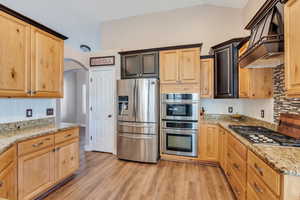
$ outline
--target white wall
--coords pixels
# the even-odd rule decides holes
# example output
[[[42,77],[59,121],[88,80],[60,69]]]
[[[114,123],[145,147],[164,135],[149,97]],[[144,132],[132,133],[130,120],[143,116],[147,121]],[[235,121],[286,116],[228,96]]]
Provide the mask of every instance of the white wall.
[[[228,111],[228,107],[231,106],[233,107],[233,114],[243,114],[251,117],[273,123],[274,119],[273,118],[274,111],[273,110],[273,99],[260,99],[256,100],[246,99],[201,99],[201,107],[205,107],[204,108],[207,114],[229,114]],[[265,117],[261,119],[261,110],[264,109],[265,111]]]
[[[82,126],[86,126],[87,108],[85,108],[85,113],[83,106],[86,106],[87,100],[87,90],[84,93],[83,88],[83,86],[84,84],[86,88],[87,89],[88,74],[88,72],[84,70],[81,70],[76,72],[76,96],[77,102],[76,114],[77,120],[76,118],[77,123],[81,124]],[[86,105],[83,105],[84,104]]]
[[[101,25],[101,33],[100,37],[101,41],[101,49],[105,50],[114,49],[122,49],[126,50],[157,47],[173,45],[197,43],[203,43],[203,47],[202,54],[207,54],[211,46],[215,45],[221,42],[237,37],[244,36],[245,32],[242,28],[243,20],[242,9],[220,7],[204,5],[187,8],[178,9],[170,11],[150,14],[122,19],[103,22]]]
[[[76,72],[72,71],[69,71],[64,73],[64,98],[62,99],[61,112],[61,120],[62,122],[75,123],[77,122],[76,112],[77,100],[77,92],[76,88],[77,78]]]
[[[256,13],[264,3],[265,2],[267,1],[265,0],[248,0],[247,4],[246,5],[243,10],[243,27],[244,27],[249,23],[251,19]]]
[[[53,99],[26,99],[0,98],[0,123],[16,122],[17,121],[29,120],[42,118],[46,118],[46,110],[47,108],[51,108],[55,109],[55,100]],[[32,109],[33,111],[33,116],[29,118],[26,117],[26,109]]]

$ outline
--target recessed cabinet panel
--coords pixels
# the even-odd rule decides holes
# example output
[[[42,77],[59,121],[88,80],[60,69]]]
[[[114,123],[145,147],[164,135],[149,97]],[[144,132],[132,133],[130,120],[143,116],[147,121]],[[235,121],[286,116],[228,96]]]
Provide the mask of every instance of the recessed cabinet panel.
[[[172,50],[168,51],[164,51],[160,52],[160,74],[161,84],[176,83],[179,81],[179,58],[178,51],[176,50]]]
[[[288,97],[300,97],[300,56],[299,58],[300,44],[300,1],[298,0],[289,0],[285,5],[284,9],[285,19],[285,76],[285,81],[287,92]]]
[[[0,184],[1,182],[0,191],[0,199],[3,198],[11,200],[16,200],[17,198],[17,191],[16,182],[17,178],[16,177],[16,165],[15,163],[11,163],[7,168],[0,173]]]
[[[61,145],[60,146],[55,149],[57,149],[55,155],[56,169],[55,176],[56,181],[59,181],[69,176],[77,170],[79,166],[79,144],[78,139],[77,139],[73,141],[73,142]]]
[[[232,54],[232,50],[231,46],[228,46],[228,47],[221,49],[216,50],[215,55],[215,93],[216,97],[232,97],[234,96],[233,91],[233,87],[234,81],[232,75],[232,62],[231,58]]]
[[[213,81],[214,77],[214,60],[211,58],[207,58],[205,59],[201,59],[200,64],[200,92],[201,98],[213,98],[214,90],[214,85]]]
[[[32,57],[32,68],[31,72],[32,76],[32,89],[35,96],[42,97],[63,97],[63,50],[64,52],[63,44],[63,40],[57,38],[47,33],[36,28],[32,27],[31,31]]]
[[[136,78],[138,77],[140,72],[139,73],[140,63],[140,57],[137,53],[137,55],[127,55],[123,56],[123,63],[122,74],[122,78]]]
[[[156,52],[151,52],[149,53],[145,53],[141,54],[141,74],[139,74],[143,77],[157,77],[159,72],[159,67],[158,55],[160,55]]]
[[[1,11],[0,12],[0,30],[1,34],[0,45],[0,96],[4,97],[15,96],[26,96],[30,88],[30,26],[22,21],[15,18]]]
[[[196,49],[185,49],[180,51],[180,79],[182,83],[199,83],[200,65],[199,54],[200,56],[200,49],[198,48],[194,48]]]

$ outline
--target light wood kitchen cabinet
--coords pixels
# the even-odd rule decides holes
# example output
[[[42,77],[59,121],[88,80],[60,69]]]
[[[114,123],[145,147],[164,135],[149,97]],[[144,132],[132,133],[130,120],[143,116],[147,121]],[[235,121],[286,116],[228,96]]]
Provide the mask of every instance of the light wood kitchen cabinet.
[[[215,162],[219,161],[219,128],[217,125],[205,124],[201,124],[200,129],[199,138],[200,136],[199,143],[199,156],[200,160],[206,161],[210,161]]]
[[[259,69],[244,69],[240,68],[239,76],[240,86],[239,92],[240,98],[249,98],[254,99],[261,98],[272,98],[273,94],[273,69],[263,69],[265,68]]]
[[[29,200],[33,199],[39,195],[43,192],[48,190],[54,183],[55,179],[55,175],[54,166],[55,168],[54,157],[53,146],[50,146],[32,153],[30,153],[22,156],[18,158],[18,192],[19,200]]]
[[[242,98],[260,99],[267,98],[272,98],[273,94],[273,69],[269,68],[251,69],[245,68],[241,68],[240,66],[239,71],[239,97]],[[247,50],[249,43],[250,42],[246,42],[239,50],[239,56],[240,56]]]
[[[228,133],[224,129],[220,127],[219,130],[219,138],[220,143],[219,148],[220,146],[219,155],[219,162],[221,167],[226,174],[227,171],[227,159],[228,161],[227,155],[227,151],[228,147],[227,142],[227,137]]]
[[[285,39],[285,82],[287,91],[286,93],[288,97],[300,97],[300,58],[298,54],[300,50],[300,20],[299,22],[300,14],[300,0],[288,0],[284,7],[284,25],[285,29],[284,33]]]
[[[79,167],[79,139],[77,138],[56,146],[55,151],[55,178],[56,182],[58,182],[66,178],[75,172]]]
[[[3,198],[11,200],[17,200],[17,189],[16,184],[17,186],[16,161],[16,150],[14,145],[0,156],[0,199]]]
[[[160,76],[161,84],[199,84],[200,80],[200,48],[189,48],[185,49],[173,50],[160,51]]]
[[[63,74],[64,68],[63,63],[64,41],[54,36],[39,29],[32,27],[31,30],[31,45],[32,49],[31,66],[31,74],[32,78],[31,79],[32,89],[34,96],[39,97],[63,97]]]
[[[1,5],[0,18],[0,28],[1,32],[0,47],[0,97],[42,97],[59,98],[63,96],[63,64],[64,40],[66,37],[59,34],[54,31],[35,22]]]
[[[30,25],[18,19],[7,14],[0,10],[0,29],[1,33],[0,46],[0,86],[0,96],[7,96],[26,97],[30,89]]]
[[[213,98],[214,96],[214,59],[212,58],[201,58],[200,65],[200,97],[203,98]]]
[[[61,131],[57,133],[44,136],[18,143],[18,192],[19,200],[29,200],[37,197],[48,190],[56,184],[70,176],[79,168],[79,129],[77,128]]]

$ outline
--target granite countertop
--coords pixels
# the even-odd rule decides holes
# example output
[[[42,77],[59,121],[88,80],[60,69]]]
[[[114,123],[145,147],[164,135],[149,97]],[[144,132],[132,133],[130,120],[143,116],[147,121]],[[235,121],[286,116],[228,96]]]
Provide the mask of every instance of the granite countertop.
[[[26,128],[10,131],[1,132],[0,135],[0,153],[2,153],[8,149],[9,147],[18,142],[19,142],[44,135],[45,135],[72,128],[79,127],[79,125],[78,124],[66,123],[61,123],[55,124],[56,123],[42,126],[40,126]]]
[[[239,135],[234,131],[229,128],[229,125],[262,125],[264,124],[257,124],[256,119],[255,121],[247,120],[239,122],[233,121],[229,119],[204,119],[199,122],[202,123],[217,124],[219,125],[229,132],[242,143],[250,149],[254,153],[260,158],[265,161],[268,165],[278,172],[285,175],[300,176],[300,148],[294,147],[287,147],[277,146],[258,144],[252,144],[246,139]],[[265,125],[268,128],[273,128],[266,125]]]

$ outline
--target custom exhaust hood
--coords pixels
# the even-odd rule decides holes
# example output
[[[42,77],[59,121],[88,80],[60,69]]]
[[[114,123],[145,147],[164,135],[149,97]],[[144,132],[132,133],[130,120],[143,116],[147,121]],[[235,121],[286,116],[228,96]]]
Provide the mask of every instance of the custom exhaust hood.
[[[283,7],[282,0],[267,0],[265,4],[261,8],[252,19],[246,27],[247,30],[251,30],[251,35],[249,41],[249,46],[245,53],[239,57],[239,63],[240,67],[245,68],[270,68],[279,66],[283,64],[284,58],[284,35],[283,12]]]

